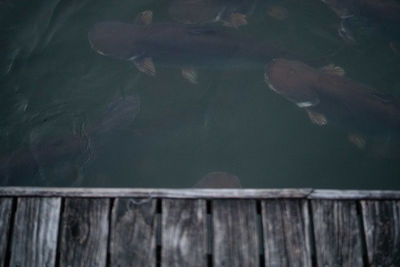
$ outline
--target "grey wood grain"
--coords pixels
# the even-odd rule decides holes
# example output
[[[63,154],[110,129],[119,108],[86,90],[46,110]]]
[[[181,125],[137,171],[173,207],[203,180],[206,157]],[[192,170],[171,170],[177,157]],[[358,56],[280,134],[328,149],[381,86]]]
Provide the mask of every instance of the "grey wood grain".
[[[280,200],[266,200],[262,201],[262,217],[264,244],[265,266],[312,266],[311,258],[310,225],[308,206],[307,200],[288,200],[282,199]]]
[[[363,266],[361,242],[360,229],[357,216],[356,205],[354,201],[317,200],[312,200],[312,207],[314,231],[317,262],[318,266],[348,266],[350,267]]]
[[[0,196],[40,196],[49,197],[53,196],[62,197],[80,197],[103,198],[120,197],[143,198],[166,198],[189,199],[193,199],[204,198],[209,199],[218,198],[240,199],[255,198],[259,199],[278,198],[299,198],[306,197],[311,193],[312,189],[164,189],[142,188],[68,188],[34,187],[0,187]]]
[[[110,266],[122,267],[135,266],[156,266],[156,233],[157,229],[156,210],[156,200],[148,199],[141,199],[119,198],[115,200],[112,212],[110,247]]]
[[[315,189],[308,195],[307,199],[327,199],[350,200],[374,199],[400,199],[400,191],[380,190],[333,190],[319,189]]]
[[[107,199],[101,199],[65,198],[64,210],[62,218],[62,229],[60,249],[60,266],[68,267],[72,266],[76,267],[80,266],[84,267],[89,266],[106,266],[107,243],[109,223],[108,218],[110,201]]]
[[[213,241],[213,267],[226,266],[232,267],[239,266],[259,266],[259,243],[257,225],[257,221],[256,204],[255,200],[212,200],[212,207]]]
[[[10,221],[12,209],[12,198],[0,198],[0,267],[4,266],[4,261],[5,261],[8,238],[8,237],[10,226]]]
[[[57,239],[59,223],[61,200],[60,198],[19,198],[17,202],[12,239],[11,251],[10,266],[44,266],[48,267],[55,266]]]
[[[368,257],[369,264],[373,266],[400,266],[400,201],[361,201],[362,211]]]
[[[207,253],[206,210],[206,200],[180,200],[164,199],[162,202],[162,219],[161,238],[162,242],[161,265],[165,267],[182,266],[194,267],[207,266]]]
[[[380,190],[332,190],[304,188],[292,189],[174,189],[132,188],[68,188],[46,187],[0,187],[0,196],[4,197],[21,196],[65,197],[82,197],[103,198],[120,197],[143,198],[171,198],[196,199],[200,198],[215,199],[266,199],[289,198],[327,199],[400,199],[400,191]]]

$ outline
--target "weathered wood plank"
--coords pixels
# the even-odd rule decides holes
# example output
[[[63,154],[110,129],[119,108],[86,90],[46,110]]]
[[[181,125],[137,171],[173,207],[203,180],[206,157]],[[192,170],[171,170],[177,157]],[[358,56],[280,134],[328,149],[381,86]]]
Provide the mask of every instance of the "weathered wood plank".
[[[0,187],[0,197],[21,196],[37,196],[50,197],[54,196],[61,197],[79,197],[110,198],[119,197],[142,198],[165,198],[188,199],[219,199],[223,198],[234,199],[245,199],[249,198],[253,199],[286,198],[306,198],[311,191],[311,189],[163,189],[141,188],[77,188],[23,187]]]
[[[173,198],[196,199],[200,198],[213,199],[266,199],[289,198],[327,199],[400,199],[400,191],[378,190],[330,190],[302,188],[298,189],[163,189],[141,188],[68,188],[43,187],[0,187],[0,197],[31,196],[54,197],[80,197],[103,198],[125,197],[138,198]]]
[[[266,200],[261,202],[262,208],[262,217],[264,244],[265,266],[312,266],[311,257],[310,226],[310,221],[307,200]]]
[[[12,198],[0,198],[0,266],[4,266],[5,259],[8,239],[8,234],[10,227],[10,223],[12,208]]]
[[[312,200],[312,207],[314,231],[317,262],[318,266],[347,266],[352,267],[359,266],[363,266],[361,241],[360,230],[356,208],[356,203],[352,201],[316,200]]]
[[[239,266],[259,266],[259,243],[257,225],[256,200],[212,200],[212,207],[213,241],[213,266],[228,266],[232,267]]]
[[[48,267],[55,266],[58,229],[60,216],[61,198],[19,198],[17,202],[17,207],[14,222],[12,237],[11,253],[10,266],[44,266]]]
[[[161,237],[162,243],[161,266],[167,267],[192,266],[194,267],[207,266],[207,254],[206,209],[206,200],[178,200],[164,199],[162,202],[162,220]]]
[[[64,210],[62,218],[62,229],[60,251],[60,267],[77,266],[98,266],[96,267],[106,266],[107,243],[109,223],[108,218],[110,201],[107,199],[101,199],[65,198]]]
[[[369,263],[372,266],[400,266],[400,201],[361,201],[363,219]]]
[[[378,190],[333,190],[319,189],[315,189],[308,195],[307,199],[326,199],[349,200],[373,199],[400,199],[400,191]]]
[[[110,248],[110,266],[156,266],[156,233],[157,229],[156,210],[156,200],[121,198],[115,200],[112,212]]]

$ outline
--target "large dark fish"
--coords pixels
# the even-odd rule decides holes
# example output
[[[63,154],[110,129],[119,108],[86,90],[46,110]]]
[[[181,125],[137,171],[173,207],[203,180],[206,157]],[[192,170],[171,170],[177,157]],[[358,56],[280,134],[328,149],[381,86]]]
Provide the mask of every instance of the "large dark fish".
[[[354,28],[354,24],[360,24],[360,21],[364,21],[378,27],[383,32],[390,35],[392,40],[393,35],[399,35],[400,11],[400,2],[395,0],[321,0],[325,3],[338,15],[341,20],[341,23],[338,31],[340,36],[346,40],[354,42],[355,41],[352,33],[349,28]],[[394,38],[398,38],[398,36]]]
[[[60,162],[64,163],[83,154],[87,148],[88,143],[88,139],[78,136],[69,136],[50,140],[46,140],[36,144],[34,148],[27,146],[23,146],[9,155],[0,157],[0,185],[40,185],[33,182],[39,180],[41,184],[45,183],[47,182],[40,179],[44,177],[35,178],[35,176],[39,174],[41,168],[50,168]],[[59,182],[64,178],[56,177],[57,181]]]
[[[294,103],[299,107],[305,109],[312,121],[319,125],[323,125],[331,123],[343,126],[352,133],[378,137],[388,137],[400,134],[400,103],[392,96],[383,94],[376,90],[365,85],[349,79],[310,67],[300,62],[283,59],[277,59],[266,65],[265,72],[265,80],[272,90]]]
[[[213,22],[223,22],[223,24],[227,26],[238,27],[247,24],[247,19],[245,18],[254,12],[256,6],[257,0],[204,0],[173,0],[168,10],[168,12],[173,19],[180,23],[191,24],[199,24]]]
[[[344,18],[352,16],[362,16],[367,17],[377,22],[393,22],[400,23],[400,3],[395,0],[382,0],[378,1],[374,0],[322,0],[322,2],[326,3],[339,17]]]
[[[137,25],[118,22],[104,22],[96,24],[89,32],[88,39],[93,49],[103,55],[119,59],[134,61],[140,70],[151,75],[155,74],[154,63],[169,66],[184,66],[218,68],[251,67],[263,65],[274,57],[281,56],[287,56],[287,53],[269,44],[244,37],[240,33],[222,28],[216,28],[200,26],[175,24],[161,24]]]
[[[140,100],[139,96],[135,95],[129,95],[131,96],[120,97],[116,99],[111,103],[109,104],[108,108],[104,113],[101,120],[93,127],[89,131],[89,135],[107,134],[111,132],[115,132],[119,130],[122,130],[131,124],[135,119],[140,110]]]
[[[19,184],[19,179],[25,176],[32,177],[41,169],[51,168],[62,162],[73,159],[83,161],[94,155],[87,155],[92,151],[91,146],[95,146],[97,152],[106,140],[106,138],[115,133],[121,130],[127,129],[134,120],[140,109],[140,96],[132,95],[125,97],[119,97],[110,104],[107,110],[99,121],[86,130],[86,134],[78,135],[67,135],[53,139],[47,139],[21,148],[8,155],[0,157],[0,185],[15,185]],[[58,181],[60,181],[60,177],[57,177]],[[73,183],[70,180],[69,184]]]

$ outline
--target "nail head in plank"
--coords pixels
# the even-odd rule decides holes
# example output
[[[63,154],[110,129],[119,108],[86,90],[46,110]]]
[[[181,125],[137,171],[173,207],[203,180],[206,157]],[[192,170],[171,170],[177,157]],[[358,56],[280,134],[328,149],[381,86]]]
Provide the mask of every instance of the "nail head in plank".
[[[213,266],[228,266],[232,267],[239,266],[259,266],[259,241],[257,225],[256,200],[212,200],[212,207],[213,241]]]
[[[61,198],[19,198],[17,201],[17,207],[14,222],[11,251],[10,266],[44,266],[48,267],[55,266],[57,240],[61,202]]]
[[[400,201],[361,201],[363,219],[366,241],[369,265],[373,266],[400,266]]]
[[[89,266],[106,266],[108,230],[109,225],[108,218],[110,201],[106,199],[65,198],[64,210],[62,218],[62,230],[60,254],[60,266],[80,266],[84,267]]]
[[[265,266],[311,266],[310,231],[310,221],[307,200],[285,200],[266,200],[262,201],[262,217],[264,241]]]
[[[10,226],[10,222],[12,209],[12,198],[0,198],[0,266],[4,266],[4,265],[6,254],[7,245]]]
[[[195,267],[199,266],[207,266],[207,243],[206,221],[207,217],[206,212],[206,200],[180,200],[162,199],[162,226],[161,230],[162,239],[161,266],[167,267],[174,266],[191,266]]]
[[[360,229],[357,215],[356,204],[354,201],[320,200],[312,200],[312,208],[315,242],[317,262],[318,266],[348,266],[350,267],[363,266],[361,242]]]
[[[112,211],[111,235],[110,242],[110,266],[156,266],[156,233],[157,229],[156,210],[156,200],[152,199],[141,199],[119,198],[115,200]]]

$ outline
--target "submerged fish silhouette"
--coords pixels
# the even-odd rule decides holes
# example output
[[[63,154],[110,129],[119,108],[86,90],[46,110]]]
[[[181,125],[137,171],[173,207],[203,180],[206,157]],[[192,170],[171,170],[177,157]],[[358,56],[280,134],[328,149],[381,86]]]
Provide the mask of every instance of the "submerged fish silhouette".
[[[35,179],[35,175],[39,174],[41,168],[47,168],[53,166],[57,163],[68,161],[73,156],[77,156],[84,152],[84,151],[87,146],[87,139],[75,136],[64,137],[51,140],[47,140],[36,145],[34,150],[29,147],[23,147],[6,156],[0,158],[0,186],[15,185],[39,185],[36,181],[42,179],[40,177]],[[57,181],[59,182],[63,178],[57,177]],[[41,183],[46,182],[42,180]]]
[[[341,18],[344,19],[353,16],[363,16],[368,18],[377,22],[393,22],[400,23],[400,3],[395,0],[382,0],[378,1],[374,0],[321,0],[326,4]]]
[[[258,0],[232,0],[228,1],[224,0],[173,0],[168,10],[168,12],[172,18],[178,22],[188,24],[197,24],[213,22],[222,22],[226,26],[237,27],[248,24],[246,17],[251,15],[254,11]]]
[[[137,25],[118,22],[103,22],[95,25],[88,33],[88,38],[92,48],[100,54],[114,58],[133,61],[141,71],[151,75],[155,75],[155,68],[153,63],[170,66],[187,66],[217,68],[252,67],[262,66],[274,57],[288,56],[288,53],[267,43],[258,41],[241,35],[240,33],[222,28],[175,24],[161,24]]]
[[[341,76],[328,73],[308,66],[300,62],[283,59],[277,59],[266,65],[265,72],[265,80],[271,89],[297,105],[297,106],[306,110],[311,120],[318,125],[324,125],[328,123],[339,124],[345,127],[352,133],[361,134],[366,134],[372,137],[388,137],[400,134],[400,103],[392,96],[383,94],[365,85]],[[352,141],[356,140],[360,145],[364,142],[353,134],[348,138]]]
[[[87,154],[91,152],[90,146],[93,140],[96,146],[101,146],[110,135],[119,131],[126,129],[135,118],[140,109],[140,96],[132,95],[124,98],[120,97],[115,100],[110,104],[108,109],[103,115],[101,119],[91,127],[88,127],[86,135],[67,135],[51,139],[46,139],[21,148],[6,156],[0,157],[0,185],[14,184],[13,185],[19,184],[19,179],[26,177],[32,177],[38,172],[40,168],[50,168],[72,159],[82,161],[86,161],[82,158],[90,157]],[[57,177],[57,181],[60,182],[60,177]],[[73,183],[69,180],[69,184]]]
[[[378,1],[374,0],[322,0],[328,7],[334,11],[341,20],[341,22],[338,31],[339,35],[346,41],[355,42],[355,40],[352,31],[348,28],[353,28],[352,24],[359,25],[361,21],[365,21],[364,26],[371,23],[375,26],[379,27],[381,31],[391,36],[390,39],[399,34],[398,25],[400,22],[400,3],[395,0],[382,0]]]
[[[89,130],[89,135],[94,135],[105,134],[118,131],[123,129],[127,127],[130,123],[134,121],[136,117],[140,110],[140,97],[136,95],[129,95],[131,96],[120,97],[111,102],[102,117],[100,121],[93,127]]]

